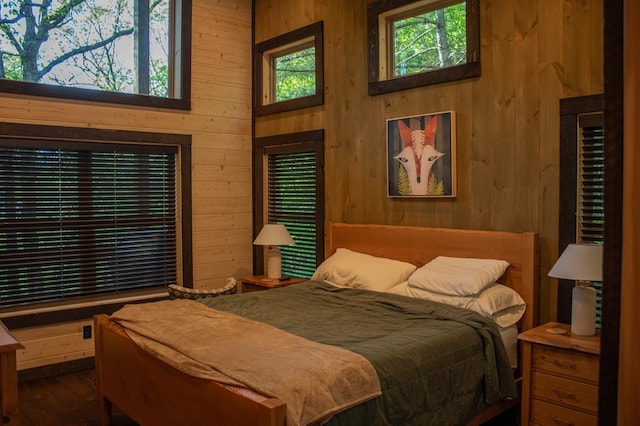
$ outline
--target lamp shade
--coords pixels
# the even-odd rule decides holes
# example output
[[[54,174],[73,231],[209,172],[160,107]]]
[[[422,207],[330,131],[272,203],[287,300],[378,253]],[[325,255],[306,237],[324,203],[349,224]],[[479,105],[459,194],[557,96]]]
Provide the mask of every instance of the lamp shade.
[[[286,245],[295,244],[292,238],[284,225],[280,224],[265,224],[253,243],[255,245],[265,245],[269,246]]]
[[[602,245],[586,244],[569,244],[547,275],[551,277],[578,281],[578,285],[573,288],[572,293],[571,333],[580,336],[591,336],[596,334],[596,302],[597,297],[596,290],[588,284],[592,281],[602,281],[602,267],[603,249]]]
[[[254,241],[254,245],[271,246],[267,255],[267,275],[269,279],[277,280],[281,278],[281,251],[275,246],[282,245],[290,245],[295,243],[284,225],[280,224],[265,224],[264,226]]]
[[[569,280],[588,281],[602,281],[602,268],[603,246],[594,244],[569,244],[547,275],[551,277]]]

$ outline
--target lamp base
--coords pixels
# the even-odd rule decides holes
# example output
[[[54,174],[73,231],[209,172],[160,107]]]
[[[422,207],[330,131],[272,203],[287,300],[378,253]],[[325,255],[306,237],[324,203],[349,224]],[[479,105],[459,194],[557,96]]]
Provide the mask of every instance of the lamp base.
[[[278,280],[281,278],[281,251],[276,247],[271,247],[268,252],[267,259],[267,276],[269,279]]]
[[[596,290],[586,282],[580,282],[572,289],[572,305],[571,328],[571,333],[575,335],[584,336],[592,336],[596,334],[595,324],[596,320]]]

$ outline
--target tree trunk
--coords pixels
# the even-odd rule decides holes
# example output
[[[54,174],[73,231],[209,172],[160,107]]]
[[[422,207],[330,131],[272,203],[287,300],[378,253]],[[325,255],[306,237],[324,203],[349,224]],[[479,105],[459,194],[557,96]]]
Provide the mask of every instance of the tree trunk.
[[[441,67],[446,67],[450,66],[450,50],[446,36],[444,9],[439,9],[435,11],[436,21],[436,31],[437,43],[439,59]]]

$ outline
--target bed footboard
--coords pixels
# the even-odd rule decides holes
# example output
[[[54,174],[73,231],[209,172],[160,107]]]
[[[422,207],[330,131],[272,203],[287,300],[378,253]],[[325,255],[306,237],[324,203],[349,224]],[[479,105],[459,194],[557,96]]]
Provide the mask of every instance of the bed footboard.
[[[148,354],[134,343],[120,326],[112,321],[105,314],[94,317],[95,331],[98,414],[102,426],[111,425],[112,405],[116,406],[132,419],[142,425],[194,425],[198,424],[219,425],[242,425],[283,426],[285,422],[286,406],[281,400],[260,395],[250,391],[187,375]]]

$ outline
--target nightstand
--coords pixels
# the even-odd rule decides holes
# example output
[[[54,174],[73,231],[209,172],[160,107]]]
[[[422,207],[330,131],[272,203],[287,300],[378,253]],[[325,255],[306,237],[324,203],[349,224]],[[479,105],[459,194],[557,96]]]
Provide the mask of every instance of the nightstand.
[[[594,336],[583,336],[571,335],[569,325],[558,323],[548,323],[521,333],[518,337],[522,343],[522,362],[523,372],[521,425],[542,425],[565,426],[576,425],[597,426],[600,340],[599,332]],[[546,330],[552,328],[563,329],[567,334],[553,334]]]
[[[18,390],[16,364],[16,351],[24,347],[11,334],[0,320],[0,417],[0,424],[5,425],[19,424],[18,415]]]
[[[248,276],[238,277],[241,285],[241,292],[243,293],[266,290],[276,288],[284,287],[308,280],[304,278],[290,277],[287,280],[271,279],[264,275],[253,276],[252,274]]]

